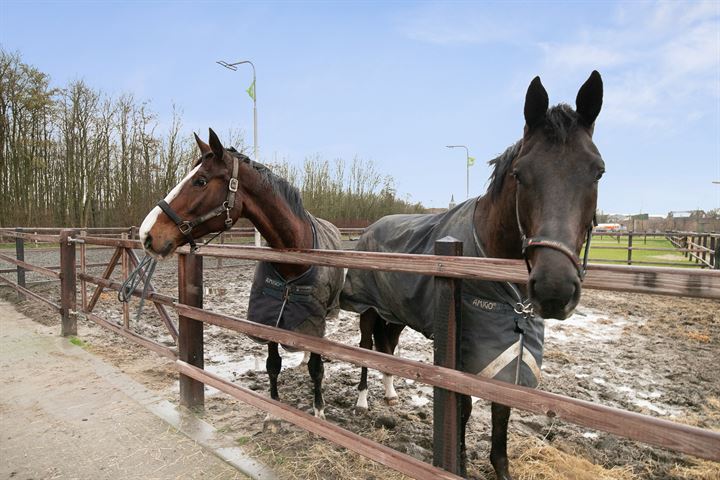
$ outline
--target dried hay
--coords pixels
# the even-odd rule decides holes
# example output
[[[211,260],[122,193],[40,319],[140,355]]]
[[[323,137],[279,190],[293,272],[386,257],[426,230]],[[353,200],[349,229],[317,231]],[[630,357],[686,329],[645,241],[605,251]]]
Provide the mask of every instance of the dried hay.
[[[253,440],[253,453],[266,463],[284,479],[311,480],[370,480],[374,479],[393,480],[408,480],[408,477],[369,459],[339,446],[333,445],[322,438],[303,431],[286,431],[281,434]],[[382,428],[367,432],[364,436],[383,444],[388,438],[388,431]]]
[[[709,334],[693,331],[686,331],[684,334],[688,339],[697,341],[701,343],[709,343],[711,338]]]
[[[543,361],[552,361],[556,362],[560,364],[577,364],[577,359],[573,356],[561,350],[557,349],[553,349],[551,350],[546,350],[543,356]]]
[[[688,467],[684,466],[675,466],[670,472],[671,475],[680,479],[695,480],[716,480],[720,478],[720,463],[701,460],[693,460],[694,465]]]
[[[511,443],[511,450],[509,454],[511,461],[511,469],[515,478],[519,480],[632,480],[638,478],[629,467],[614,467],[609,469],[596,465],[581,457],[560,450],[533,437],[522,437],[517,441]]]
[[[675,421],[688,425],[712,429],[710,430],[720,431],[720,399],[713,396],[705,398],[705,403],[702,407],[702,412],[698,413],[692,412],[685,416],[674,418]]]

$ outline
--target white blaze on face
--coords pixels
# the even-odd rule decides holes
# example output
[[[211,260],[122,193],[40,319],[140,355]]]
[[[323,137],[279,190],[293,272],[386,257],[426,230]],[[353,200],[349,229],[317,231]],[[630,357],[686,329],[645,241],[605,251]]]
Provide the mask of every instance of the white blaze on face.
[[[156,205],[145,218],[142,223],[139,230],[139,236],[141,244],[144,245],[147,236],[153,227],[159,215],[164,212]],[[169,204],[178,195],[183,185],[197,172],[201,165],[198,165],[172,189],[164,199]]]

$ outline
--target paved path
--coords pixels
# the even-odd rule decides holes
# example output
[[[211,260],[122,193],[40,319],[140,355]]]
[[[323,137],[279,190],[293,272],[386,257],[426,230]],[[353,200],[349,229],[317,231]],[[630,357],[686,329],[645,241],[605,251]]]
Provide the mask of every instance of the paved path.
[[[65,339],[58,337],[56,327],[50,328],[37,324],[18,312],[8,303],[0,302],[0,479],[56,479],[242,479],[247,478],[231,466],[151,413],[117,386],[117,381],[99,372],[97,359]]]

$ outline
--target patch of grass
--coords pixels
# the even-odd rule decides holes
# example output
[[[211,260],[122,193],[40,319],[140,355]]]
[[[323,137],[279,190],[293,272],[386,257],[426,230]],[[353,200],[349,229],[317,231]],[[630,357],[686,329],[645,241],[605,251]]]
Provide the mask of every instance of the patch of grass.
[[[70,336],[68,341],[72,344],[82,348],[86,348],[89,346],[86,342],[79,338],[74,336]]]
[[[595,236],[592,240],[589,258],[589,262],[594,263],[622,264],[627,261],[628,252],[627,249],[605,248],[602,247],[628,247],[628,237],[615,238],[607,236]],[[666,266],[689,267],[696,264],[692,263],[679,252],[669,251],[655,251],[633,250],[632,255],[632,261],[655,262],[673,262],[677,265],[664,265],[660,264],[659,266]],[[652,237],[645,237],[641,235],[633,235],[633,248],[674,248],[672,244],[667,240],[663,238]],[[601,262],[596,259],[611,260],[616,260],[619,262]],[[581,259],[584,252],[584,248],[580,256]]]
[[[251,439],[252,438],[245,436],[243,436],[236,439],[236,443],[240,446],[243,446],[247,444]]]

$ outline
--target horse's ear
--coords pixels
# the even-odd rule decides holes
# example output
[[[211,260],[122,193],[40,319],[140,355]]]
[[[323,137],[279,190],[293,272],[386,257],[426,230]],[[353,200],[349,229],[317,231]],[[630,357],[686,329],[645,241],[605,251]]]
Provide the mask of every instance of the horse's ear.
[[[209,132],[209,137],[210,147],[215,156],[216,159],[221,160],[223,159],[225,150],[218,137],[210,127]]]
[[[542,84],[539,76],[536,76],[529,85],[526,95],[524,110],[524,116],[528,129],[532,129],[542,122],[546,115],[549,104],[548,94]]]
[[[195,133],[194,132],[194,137],[202,155],[204,155],[210,152],[211,150],[210,146],[201,140],[199,136]]]
[[[590,76],[582,86],[579,91],[576,100],[576,110],[583,124],[587,127],[592,127],[601,110],[603,95],[603,84],[601,76],[597,71],[593,71]]]

